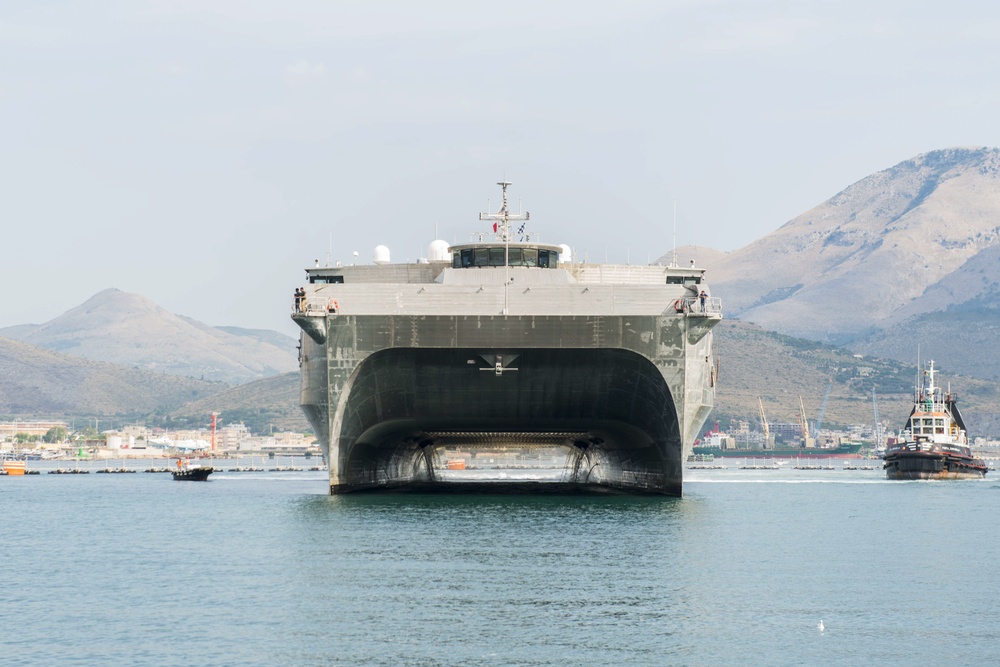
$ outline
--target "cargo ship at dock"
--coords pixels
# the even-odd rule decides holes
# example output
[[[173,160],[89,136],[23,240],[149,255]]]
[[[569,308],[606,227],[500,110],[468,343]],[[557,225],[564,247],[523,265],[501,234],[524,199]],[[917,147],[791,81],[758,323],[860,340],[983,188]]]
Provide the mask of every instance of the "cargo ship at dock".
[[[781,444],[771,433],[762,402],[758,396],[758,403],[762,432],[760,440],[752,444],[748,441],[744,446],[740,446],[735,437],[719,431],[717,423],[715,429],[705,433],[701,443],[692,448],[695,455],[731,458],[804,458],[808,459],[857,458],[865,443],[860,441],[849,441],[843,437],[836,442],[823,443],[817,438],[810,435],[809,427],[801,397],[799,398],[801,439],[794,444]]]
[[[693,454],[698,455],[711,455],[715,457],[734,458],[810,458],[825,459],[838,458],[851,459],[858,458],[865,443],[860,442],[846,442],[831,446],[816,446],[810,447],[777,445],[769,448],[757,447],[737,447],[723,448],[717,445],[701,445],[693,447]]]
[[[449,452],[502,447],[544,447],[564,452],[566,463],[557,484],[563,488],[681,495],[683,464],[713,406],[717,372],[712,346],[712,329],[721,319],[721,305],[704,281],[704,270],[695,267],[600,264],[574,261],[568,247],[544,243],[524,230],[530,214],[511,213],[507,200],[509,183],[503,181],[501,209],[478,216],[494,232],[477,233],[469,243],[431,242],[426,259],[406,264],[391,264],[387,248],[378,247],[372,265],[310,267],[306,271],[306,286],[296,290],[292,317],[300,329],[301,404],[327,460],[331,494],[370,490],[450,490],[439,470],[448,468]],[[493,479],[489,489],[501,490],[502,482]]]
[[[930,361],[919,386],[915,390],[913,407],[904,427],[896,441],[888,446],[883,457],[883,465],[888,479],[899,480],[956,479],[975,479],[984,477],[988,469],[986,462],[973,456],[968,440],[966,425],[957,405],[958,398],[950,390],[946,392],[936,384],[934,362]]]

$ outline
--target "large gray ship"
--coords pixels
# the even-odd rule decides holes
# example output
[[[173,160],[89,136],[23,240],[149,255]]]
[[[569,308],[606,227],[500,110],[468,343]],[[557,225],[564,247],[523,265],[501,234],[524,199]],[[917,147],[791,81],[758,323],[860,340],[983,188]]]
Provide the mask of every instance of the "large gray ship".
[[[433,241],[424,260],[405,264],[389,264],[387,249],[378,247],[372,265],[318,266],[306,269],[308,284],[296,292],[293,319],[301,329],[301,404],[317,436],[328,465],[331,494],[380,489],[468,488],[469,476],[454,478],[453,469],[476,469],[476,461],[494,461],[502,453],[544,450],[558,475],[538,478],[547,489],[611,490],[681,495],[683,464],[713,405],[717,369],[712,350],[712,328],[721,318],[721,306],[704,281],[704,270],[695,267],[614,265],[572,261],[568,247],[537,242],[523,232],[529,214],[511,213],[507,203],[508,182],[502,182],[503,202],[499,212],[479,215],[493,231],[461,245]],[[505,472],[473,478],[493,490],[514,484]]]

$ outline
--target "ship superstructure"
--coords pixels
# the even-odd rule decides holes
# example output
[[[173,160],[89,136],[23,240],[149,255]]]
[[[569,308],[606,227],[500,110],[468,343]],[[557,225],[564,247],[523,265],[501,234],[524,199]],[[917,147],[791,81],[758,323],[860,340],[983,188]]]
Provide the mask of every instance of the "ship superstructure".
[[[958,406],[956,396],[936,385],[934,362],[930,361],[923,375],[923,380],[915,391],[913,407],[897,442],[888,446],[883,458],[888,479],[906,480],[983,478],[988,470],[984,461],[974,458],[968,443],[966,427]]]
[[[480,215],[493,229],[472,242],[454,245],[438,240],[430,245],[426,261],[393,265],[381,246],[372,265],[312,267],[306,270],[308,283],[296,295],[293,319],[301,328],[301,402],[329,465],[331,493],[441,484],[437,463],[444,447],[466,451],[516,445],[557,447],[567,453],[562,484],[681,495],[682,465],[713,405],[716,376],[711,330],[721,318],[721,303],[711,296],[701,268],[599,264],[573,261],[568,247],[537,242],[523,232],[528,216],[508,212],[506,182],[501,182],[504,203],[498,212]]]

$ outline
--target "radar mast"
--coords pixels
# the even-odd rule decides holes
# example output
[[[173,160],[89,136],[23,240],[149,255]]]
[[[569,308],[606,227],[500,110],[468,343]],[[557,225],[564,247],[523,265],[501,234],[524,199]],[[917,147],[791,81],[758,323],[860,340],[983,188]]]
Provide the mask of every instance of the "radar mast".
[[[510,228],[510,221],[526,221],[530,219],[530,212],[511,214],[508,209],[507,189],[512,183],[505,180],[497,183],[502,189],[502,207],[497,213],[480,213],[479,220],[494,220],[493,231],[504,243],[504,263],[505,269],[504,302],[503,315],[509,314],[509,307],[508,290],[510,282],[509,251],[509,245],[511,237]]]
[[[494,220],[494,226],[493,230],[497,237],[506,243],[510,242],[511,238],[510,221],[527,221],[531,218],[529,212],[513,214],[509,212],[508,208],[507,187],[513,184],[504,180],[496,183],[502,187],[502,205],[500,209],[497,213],[479,213],[479,220]]]

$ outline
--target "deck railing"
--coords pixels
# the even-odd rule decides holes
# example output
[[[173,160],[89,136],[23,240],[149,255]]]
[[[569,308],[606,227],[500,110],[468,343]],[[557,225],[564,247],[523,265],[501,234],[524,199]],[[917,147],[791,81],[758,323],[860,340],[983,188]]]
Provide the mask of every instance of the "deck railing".
[[[722,318],[722,308],[721,299],[716,297],[707,297],[703,300],[699,297],[685,297],[676,299],[662,314],[673,312],[690,317],[703,317]],[[293,303],[293,314],[316,315],[324,315],[328,313],[338,313],[340,309],[339,304],[335,299],[317,298],[311,298],[307,296]]]
[[[316,315],[324,315],[328,313],[335,313],[339,312],[339,303],[334,299],[329,299],[309,298],[307,297],[293,303],[293,314]]]
[[[686,316],[701,317],[722,317],[722,308],[721,299],[716,297],[707,297],[703,300],[699,297],[684,297],[678,299],[673,302],[670,308],[678,314],[682,314]]]

